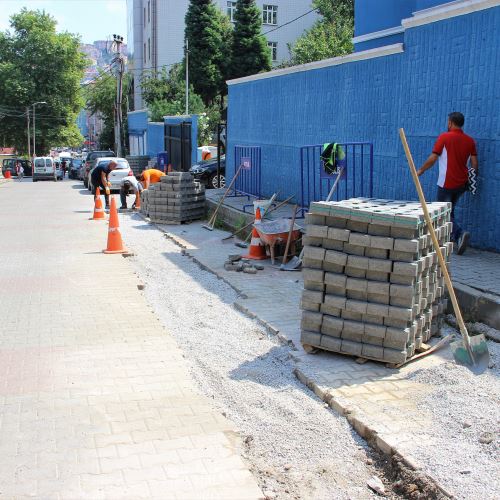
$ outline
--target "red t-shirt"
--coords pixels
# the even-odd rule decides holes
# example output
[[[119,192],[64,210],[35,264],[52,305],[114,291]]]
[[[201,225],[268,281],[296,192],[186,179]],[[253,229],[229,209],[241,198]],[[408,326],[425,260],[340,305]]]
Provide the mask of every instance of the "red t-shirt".
[[[467,164],[469,160],[470,156],[477,156],[475,141],[460,129],[453,129],[448,132],[442,133],[438,138],[433,149],[433,153],[439,155],[439,171],[438,186],[448,189],[454,189],[464,186],[468,180],[468,169]]]

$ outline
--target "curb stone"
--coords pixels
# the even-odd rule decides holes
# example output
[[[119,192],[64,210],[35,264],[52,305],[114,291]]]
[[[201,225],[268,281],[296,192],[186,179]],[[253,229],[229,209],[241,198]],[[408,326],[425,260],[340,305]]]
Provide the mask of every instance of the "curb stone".
[[[422,471],[421,467],[409,456],[399,451],[397,447],[388,442],[368,423],[363,421],[357,416],[355,411],[346,401],[333,397],[331,393],[322,389],[297,366],[292,371],[298,380],[309,389],[320,399],[329,405],[332,409],[345,418],[357,433],[373,448],[391,457],[396,457],[401,461],[411,470],[426,478],[434,487],[440,491],[445,498],[452,499],[456,497],[439,484],[437,480],[428,473]],[[189,257],[202,269],[214,275],[230,286],[242,300],[248,297],[233,285],[219,273],[201,262],[188,252],[186,248],[175,235],[164,230],[154,223],[149,222],[162,232],[166,237],[182,249],[181,253]],[[299,351],[293,342],[287,338],[276,328],[266,321],[260,318],[243,305],[236,301],[233,306],[248,317],[255,320],[271,334],[276,336],[282,344],[290,346],[295,351]],[[301,360],[291,352],[290,356],[296,366]],[[140,216],[146,221],[145,217]]]

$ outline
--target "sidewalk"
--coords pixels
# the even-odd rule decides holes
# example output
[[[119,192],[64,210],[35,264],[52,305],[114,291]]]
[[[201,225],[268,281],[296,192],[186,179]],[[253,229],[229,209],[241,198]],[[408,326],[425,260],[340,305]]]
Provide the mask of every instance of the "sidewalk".
[[[7,498],[30,496],[42,498],[186,498],[251,499],[263,497],[254,479],[238,455],[239,439],[231,422],[215,411],[210,402],[196,391],[181,352],[173,338],[162,328],[137,287],[138,283],[126,259],[119,255],[102,255],[106,243],[107,225],[89,220],[91,199],[65,183],[39,183],[25,182],[13,184],[3,191],[0,201],[3,216],[0,221],[2,264],[0,268],[0,316],[2,320],[0,339],[0,493]]]
[[[496,329],[500,329],[500,254],[469,248],[465,254],[461,256],[453,255],[451,268],[453,281],[462,312],[467,321],[480,321]],[[246,212],[243,212],[243,205],[251,205],[252,201],[250,201],[244,196],[226,198],[218,215],[225,221],[228,221],[235,226],[241,225],[242,220],[249,222],[253,221],[252,207],[247,207]],[[293,210],[293,204],[289,203],[280,208],[270,215],[271,218],[290,218]],[[214,208],[225,190],[207,190],[207,198],[210,209]],[[304,219],[296,219],[299,225],[304,225]],[[450,301],[449,306],[449,312],[453,312]]]
[[[481,463],[493,474],[500,469],[491,459],[490,452],[479,444],[480,432],[495,428],[498,415],[495,399],[499,393],[498,368],[476,378],[464,368],[456,366],[451,360],[449,350],[444,350],[398,370],[389,369],[379,363],[370,362],[359,364],[351,357],[322,352],[314,356],[305,353],[300,343],[300,297],[303,286],[301,272],[282,272],[270,265],[270,261],[261,261],[266,268],[255,276],[224,270],[224,262],[228,254],[245,252],[234,246],[234,240],[220,241],[228,233],[220,230],[208,231],[202,228],[200,222],[185,226],[158,226],[203,267],[209,269],[236,289],[241,294],[234,306],[252,317],[256,318],[296,349],[293,357],[296,363],[295,373],[300,380],[331,406],[346,417],[359,434],[385,453],[400,455],[409,467],[417,470],[439,485],[444,495],[456,495],[463,498],[483,497],[492,498],[498,493],[497,486],[490,483],[483,488],[479,480],[482,474],[477,467],[472,470],[466,464]],[[473,425],[469,435],[464,430],[469,420],[477,421],[476,409],[486,407],[480,425]],[[491,349],[498,364],[500,353],[496,344]],[[470,263],[462,267],[464,276]],[[457,398],[451,402],[451,395],[457,393]],[[493,409],[493,414],[486,415],[488,408]],[[447,327],[446,333],[452,333],[452,329]]]

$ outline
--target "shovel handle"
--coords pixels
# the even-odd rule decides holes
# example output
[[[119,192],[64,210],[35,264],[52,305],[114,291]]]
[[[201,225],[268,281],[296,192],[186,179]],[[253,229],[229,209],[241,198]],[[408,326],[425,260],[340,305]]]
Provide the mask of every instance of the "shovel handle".
[[[291,243],[291,239],[295,223],[295,221],[298,205],[295,205],[293,211],[293,215],[291,220],[290,227],[288,235],[287,242],[283,259],[283,264],[286,264],[288,255],[289,248]]]
[[[411,152],[408,145],[404,129],[400,127],[399,132],[401,140],[408,162],[413,179],[425,217],[426,222],[438,259],[450,297],[464,343],[468,352],[471,357],[473,364],[475,364],[468,332],[464,322],[447,267],[439,245],[428,210],[424,194],[420,183]]]

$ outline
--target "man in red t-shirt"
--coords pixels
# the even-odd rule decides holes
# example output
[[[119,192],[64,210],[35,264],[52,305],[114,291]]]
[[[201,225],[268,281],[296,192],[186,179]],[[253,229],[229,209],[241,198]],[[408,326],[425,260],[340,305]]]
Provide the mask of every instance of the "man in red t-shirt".
[[[433,148],[432,153],[417,172],[419,176],[433,166],[439,158],[439,169],[437,201],[444,202],[451,202],[452,206],[451,217],[453,224],[453,230],[452,237],[457,245],[457,252],[460,256],[465,252],[470,236],[469,232],[463,231],[454,219],[454,209],[460,197],[467,189],[468,177],[468,162],[470,157],[471,166],[478,173],[478,162],[475,141],[463,132],[462,128],[465,120],[463,114],[459,112],[453,112],[448,115],[448,132],[440,134]]]

